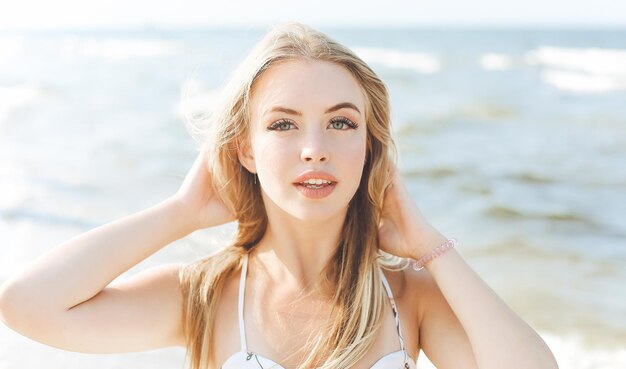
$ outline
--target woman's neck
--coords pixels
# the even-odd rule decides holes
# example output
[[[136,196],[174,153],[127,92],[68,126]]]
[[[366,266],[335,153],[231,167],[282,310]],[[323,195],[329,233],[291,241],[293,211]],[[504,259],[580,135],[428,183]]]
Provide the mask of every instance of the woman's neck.
[[[253,256],[257,262],[261,263],[271,279],[286,286],[306,292],[310,292],[319,288],[320,274],[337,250],[345,217],[345,212],[321,221],[313,222],[306,222],[284,214],[273,217],[268,213],[268,227],[263,237],[253,252]]]

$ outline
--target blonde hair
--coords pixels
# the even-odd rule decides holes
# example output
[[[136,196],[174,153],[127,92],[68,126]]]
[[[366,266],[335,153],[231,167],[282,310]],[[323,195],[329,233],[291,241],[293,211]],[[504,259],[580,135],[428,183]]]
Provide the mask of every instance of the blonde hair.
[[[250,102],[253,85],[263,72],[280,62],[294,59],[331,62],[346,68],[358,82],[365,96],[365,118],[367,129],[367,152],[360,186],[350,202],[337,249],[320,276],[320,281],[329,283],[336,288],[331,299],[332,309],[327,324],[314,339],[309,341],[306,348],[307,356],[298,368],[346,368],[355,364],[369,349],[381,324],[386,296],[380,275],[380,268],[395,270],[406,267],[406,260],[393,257],[379,250],[377,233],[384,192],[390,181],[390,164],[396,160],[396,148],[391,135],[389,99],[386,87],[368,65],[347,48],[321,32],[295,21],[276,25],[259,41],[233,75],[223,92],[221,100],[210,117],[187,122],[192,134],[201,134],[216,188],[224,203],[238,220],[238,229],[233,242],[215,253],[195,261],[181,270],[180,281],[183,294],[183,323],[187,346],[187,355],[192,369],[203,369],[215,365],[213,351],[215,314],[220,295],[226,280],[241,269],[243,255],[251,251],[264,235],[268,221],[259,186],[253,182],[254,175],[241,166],[237,154],[238,148],[249,141]]]

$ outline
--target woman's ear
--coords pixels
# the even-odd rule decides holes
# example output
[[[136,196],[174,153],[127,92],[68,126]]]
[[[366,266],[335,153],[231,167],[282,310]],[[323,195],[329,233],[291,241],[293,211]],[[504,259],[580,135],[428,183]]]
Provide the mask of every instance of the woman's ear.
[[[249,145],[243,142],[239,142],[238,148],[237,152],[240,163],[251,173],[256,173],[256,167],[254,157],[252,150]]]

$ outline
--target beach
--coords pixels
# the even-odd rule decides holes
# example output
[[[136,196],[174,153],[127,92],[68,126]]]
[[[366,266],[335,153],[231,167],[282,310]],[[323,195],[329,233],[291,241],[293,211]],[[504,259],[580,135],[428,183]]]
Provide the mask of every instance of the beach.
[[[486,282],[543,337],[553,351],[561,369],[618,369],[626,367],[626,96],[626,30],[422,29],[322,29],[363,58],[390,88],[393,132],[399,151],[398,166],[412,196],[428,220],[444,234],[459,239],[458,251]],[[184,116],[208,113],[233,70],[263,33],[263,29],[167,31],[152,29],[139,31],[73,31],[0,33],[0,283],[54,246],[82,232],[153,205],[175,193],[196,156],[196,145],[184,127]],[[24,338],[0,323],[0,369],[31,368],[182,368],[184,350],[175,348],[132,354],[90,355],[61,351]],[[236,229],[233,224],[197,232],[168,246],[119,277],[124,279],[146,268],[169,262],[192,261],[226,244]],[[418,368],[432,368],[421,352]]]

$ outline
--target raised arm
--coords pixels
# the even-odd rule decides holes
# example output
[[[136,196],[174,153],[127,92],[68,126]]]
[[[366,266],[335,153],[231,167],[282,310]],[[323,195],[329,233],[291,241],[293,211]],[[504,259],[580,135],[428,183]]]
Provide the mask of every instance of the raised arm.
[[[433,364],[442,369],[460,367],[488,369],[506,368],[511,369],[554,369],[558,367],[552,352],[538,334],[512,310],[501,299],[469,266],[453,248],[431,261],[426,267],[433,285],[428,291],[420,331],[420,340],[422,348]],[[423,245],[429,250],[445,242],[446,238],[433,229],[426,237],[429,241]],[[416,248],[416,258],[424,252]]]
[[[7,326],[24,335],[45,344],[69,350],[85,352],[114,352],[137,351],[172,345],[181,344],[180,319],[182,302],[177,281],[177,274],[182,264],[162,265],[141,273],[123,282],[110,284],[118,276],[165,246],[199,228],[223,223],[232,219],[219,200],[214,197],[204,157],[200,154],[178,193],[174,196],[150,208],[96,228],[69,240],[41,256],[20,273],[12,277],[0,287],[0,317]]]
[[[453,248],[431,261],[426,268],[430,275],[426,278],[418,278],[416,271],[410,273],[424,283],[420,291],[421,320],[419,330],[420,344],[431,361],[440,369],[469,368],[492,369],[554,369],[558,367],[550,350],[538,334],[506,305],[468,265]],[[445,237],[426,221],[406,189],[395,166],[391,174],[391,186],[386,190],[379,229],[380,246],[384,251],[401,257],[418,259],[446,241]]]

